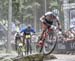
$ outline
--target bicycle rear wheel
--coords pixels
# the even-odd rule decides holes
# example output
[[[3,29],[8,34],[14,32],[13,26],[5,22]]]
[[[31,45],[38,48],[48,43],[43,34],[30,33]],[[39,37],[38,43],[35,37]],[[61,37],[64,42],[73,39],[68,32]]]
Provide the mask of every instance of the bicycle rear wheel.
[[[48,34],[49,35],[48,38],[45,39],[44,44],[42,50],[43,48],[43,53],[44,55],[48,55],[52,53],[54,50],[56,46],[57,42],[57,37],[56,33],[52,32],[54,33]]]

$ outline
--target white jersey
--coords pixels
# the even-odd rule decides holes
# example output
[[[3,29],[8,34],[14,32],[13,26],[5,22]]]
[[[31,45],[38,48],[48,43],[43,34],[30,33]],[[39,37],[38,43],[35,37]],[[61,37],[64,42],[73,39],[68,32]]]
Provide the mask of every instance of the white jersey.
[[[40,19],[41,22],[45,22],[45,16],[49,16],[49,15],[52,15],[55,16],[55,18],[50,19],[50,21],[48,20],[48,21],[46,21],[47,22],[47,25],[54,25],[55,26],[58,27],[59,25],[58,25],[58,21],[60,24],[59,17],[57,16],[53,12],[48,12],[44,14]],[[50,21],[52,21],[50,22]],[[61,26],[60,27],[61,28]]]

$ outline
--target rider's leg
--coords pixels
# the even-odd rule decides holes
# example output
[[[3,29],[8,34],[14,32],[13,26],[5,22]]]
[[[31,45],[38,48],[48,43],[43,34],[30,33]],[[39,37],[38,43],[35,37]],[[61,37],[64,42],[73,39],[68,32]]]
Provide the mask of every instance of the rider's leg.
[[[32,47],[31,42],[32,44],[31,38],[30,41],[30,55],[32,52]]]
[[[46,31],[48,27],[46,23],[42,22],[41,25],[42,32],[39,38],[38,42],[38,46],[42,46],[43,44],[43,40],[46,38],[44,37],[45,35],[44,36],[45,32]]]
[[[42,26],[41,24],[42,28],[42,30],[41,39],[43,36],[44,31],[45,32],[48,27],[46,23],[42,22]]]
[[[27,48],[27,56],[29,52],[29,40],[26,40]]]

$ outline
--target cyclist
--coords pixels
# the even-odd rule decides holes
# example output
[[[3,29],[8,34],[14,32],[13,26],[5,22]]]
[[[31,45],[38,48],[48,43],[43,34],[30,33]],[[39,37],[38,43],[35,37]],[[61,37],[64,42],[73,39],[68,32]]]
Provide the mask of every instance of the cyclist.
[[[27,28],[26,28],[22,30],[21,29],[21,33],[23,33],[23,44],[25,44],[25,38],[26,40],[27,49],[28,49],[32,50],[31,45],[31,37],[30,39],[31,33],[35,33],[35,30],[30,26],[32,25],[28,25]],[[29,39],[30,38],[29,42],[26,38],[26,35]],[[29,45],[30,48],[28,48]],[[27,36],[28,35],[30,36]],[[31,54],[31,51],[30,52]],[[28,52],[27,53],[28,55]]]
[[[35,30],[31,27],[30,23],[25,29],[22,29],[20,33],[23,33],[23,36],[30,35],[32,34],[30,33],[35,33]],[[25,38],[22,39],[24,40]],[[24,41],[23,41],[23,42],[24,42]]]
[[[40,39],[42,38],[43,34],[43,32],[47,29],[49,29],[52,25],[56,25],[59,30],[61,30],[61,25],[60,24],[59,17],[54,14],[56,13],[52,12],[46,12],[45,15],[43,15],[40,19],[42,26],[42,33]],[[42,43],[41,41],[40,43]]]

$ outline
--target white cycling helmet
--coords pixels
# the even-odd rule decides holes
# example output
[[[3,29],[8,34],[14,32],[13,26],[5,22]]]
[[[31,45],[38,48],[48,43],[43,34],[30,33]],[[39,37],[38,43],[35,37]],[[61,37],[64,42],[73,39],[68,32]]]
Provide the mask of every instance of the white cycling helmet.
[[[53,12],[47,12],[46,11],[45,16],[53,14]]]
[[[49,12],[51,11],[47,12],[46,11],[45,16],[50,15],[56,16],[57,15],[53,12]]]

